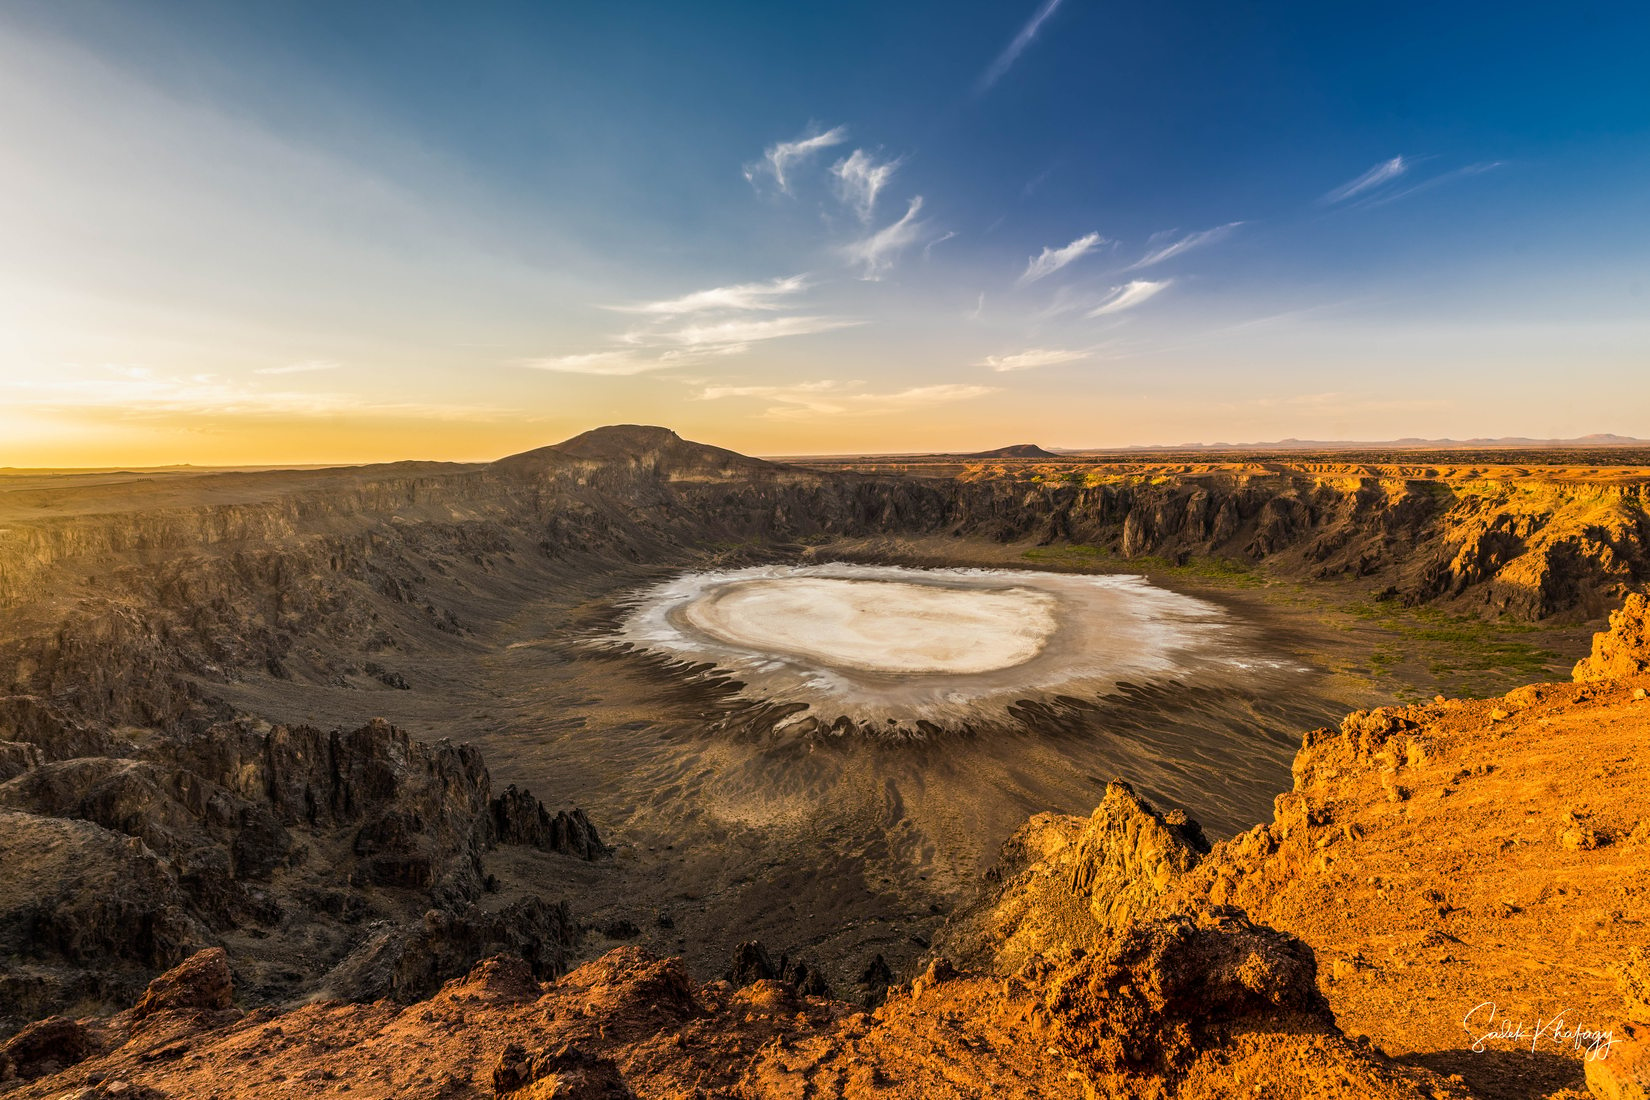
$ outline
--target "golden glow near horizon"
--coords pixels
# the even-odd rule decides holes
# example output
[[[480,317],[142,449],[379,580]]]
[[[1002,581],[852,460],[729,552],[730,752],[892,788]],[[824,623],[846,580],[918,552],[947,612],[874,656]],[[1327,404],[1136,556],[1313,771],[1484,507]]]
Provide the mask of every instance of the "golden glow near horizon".
[[[1609,217],[1614,191],[1556,219],[1518,218],[1517,264],[1497,226],[1477,229],[1476,251],[1413,244],[1413,237],[1464,221],[1473,187],[1499,186],[1526,210],[1545,185],[1493,160],[1449,169],[1424,159],[1357,153],[1283,189],[1264,218],[1209,194],[1197,212],[1131,212],[1127,202],[1042,211],[1019,174],[979,192],[932,153],[910,158],[873,118],[780,134],[764,119],[733,135],[705,128],[664,194],[657,165],[591,142],[545,164],[499,170],[417,111],[391,109],[321,71],[259,84],[266,58],[254,48],[244,85],[230,64],[178,46],[138,8],[112,8],[143,42],[47,25],[74,14],[46,4],[31,16],[0,14],[0,447],[0,467],[294,464],[493,459],[612,423],[649,423],[747,453],[768,455],[978,450],[1022,441],[1069,448],[1187,442],[1650,433],[1650,387],[1643,383],[1650,328],[1635,237],[1572,220]],[[1379,255],[1390,235],[1401,234],[1419,259]],[[1256,258],[1289,277],[1250,279]],[[1321,267],[1326,233],[1346,257]],[[583,173],[584,186],[555,189],[566,169]],[[1583,237],[1592,253],[1579,259],[1561,250]]]

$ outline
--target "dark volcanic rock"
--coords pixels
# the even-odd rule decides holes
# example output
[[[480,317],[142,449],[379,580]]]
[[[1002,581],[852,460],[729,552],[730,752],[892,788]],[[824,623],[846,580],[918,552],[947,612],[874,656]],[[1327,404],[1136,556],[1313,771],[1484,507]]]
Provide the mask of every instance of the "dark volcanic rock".
[[[560,811],[553,815],[529,792],[511,785],[490,803],[491,837],[497,844],[530,846],[542,850],[573,854],[587,860],[594,860],[610,854],[582,810]]]
[[[491,955],[508,954],[523,959],[537,979],[547,980],[563,973],[578,941],[578,929],[565,902],[550,903],[534,896],[492,912],[471,905],[457,912],[430,909],[422,919],[398,925],[386,922],[370,930],[366,940],[323,979],[323,987],[334,996],[358,1001],[390,997],[407,1004],[433,993],[446,979],[466,973],[477,962]]]
[[[723,977],[734,985],[741,987],[760,980],[777,978],[778,972],[763,944],[758,941],[747,941],[739,944],[735,951],[729,967]]]
[[[829,987],[822,973],[815,967],[802,960],[783,955],[776,965],[760,941],[747,941],[738,945],[723,977],[736,987],[744,987],[759,981],[776,980],[787,984],[803,995],[830,997]]]
[[[0,1047],[0,1081],[12,1073],[26,1080],[55,1072],[81,1061],[88,1054],[89,1046],[86,1028],[76,1021],[62,1016],[53,1016],[25,1027]]]
[[[119,835],[91,823],[0,810],[0,850],[8,853],[0,882],[0,1026],[15,1026],[84,1000],[127,1001],[155,972],[173,966],[210,943],[210,931],[189,913],[187,900],[167,865],[139,840]]]
[[[16,853],[0,883],[0,959],[27,960],[27,965],[0,963],[0,1022],[22,1023],[78,1001],[128,1001],[157,971],[173,966],[235,929],[261,928],[245,960],[256,992],[290,997],[309,976],[353,958],[362,976],[344,985],[366,997],[404,990],[427,991],[491,951],[508,950],[529,958],[546,976],[560,972],[576,935],[564,905],[522,902],[510,917],[484,913],[472,904],[487,891],[482,857],[499,843],[519,843],[593,859],[606,851],[586,817],[577,810],[551,815],[529,794],[512,790],[495,800],[480,755],[468,745],[419,743],[383,721],[350,731],[279,726],[261,733],[245,723],[220,723],[123,749],[132,755],[52,759],[30,742],[11,755],[30,765],[0,786],[0,842]],[[397,933],[362,940],[361,926],[374,918]]]

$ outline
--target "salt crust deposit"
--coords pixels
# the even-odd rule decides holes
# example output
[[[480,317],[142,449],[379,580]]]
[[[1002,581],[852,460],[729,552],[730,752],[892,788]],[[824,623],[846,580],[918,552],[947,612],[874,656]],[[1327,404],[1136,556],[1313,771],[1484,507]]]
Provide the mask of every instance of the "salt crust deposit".
[[[972,724],[1025,698],[1059,694],[1094,699],[1121,684],[1224,671],[1241,675],[1249,660],[1232,636],[1235,624],[1214,604],[1151,586],[1142,577],[1075,575],[1013,570],[927,569],[840,564],[775,566],[686,574],[631,594],[629,611],[607,643],[624,643],[681,667],[709,665],[738,681],[750,698],[805,704],[806,715],[828,722],[842,715],[860,721],[929,720],[943,724]]]
[[[750,579],[717,587],[681,608],[681,620],[700,633],[730,645],[814,661],[840,669],[886,673],[973,674],[1019,665],[1038,655],[1056,628],[1056,598],[1033,588],[1018,586],[1001,590],[879,580],[850,580],[820,577]]]

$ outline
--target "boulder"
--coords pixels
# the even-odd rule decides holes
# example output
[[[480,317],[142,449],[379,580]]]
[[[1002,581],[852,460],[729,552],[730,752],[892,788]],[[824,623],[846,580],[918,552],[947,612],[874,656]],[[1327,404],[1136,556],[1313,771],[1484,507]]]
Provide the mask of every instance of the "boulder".
[[[52,1016],[25,1027],[0,1047],[0,1080],[10,1073],[26,1080],[57,1072],[82,1060],[88,1053],[89,1046],[86,1028],[76,1021],[62,1016]]]
[[[955,912],[934,947],[966,968],[1012,973],[1039,956],[1074,949],[1094,951],[1108,935],[1138,917],[1150,914],[1177,881],[1196,866],[1211,848],[1200,827],[1180,810],[1161,815],[1120,779],[1109,784],[1100,804],[1088,819],[1047,814],[1036,816],[1006,843],[994,874],[999,884],[976,902]]]
[[[553,1052],[545,1051],[530,1055],[520,1044],[510,1044],[502,1054],[493,1074],[494,1096],[514,1100],[634,1100],[634,1094],[625,1084],[616,1063],[611,1059],[595,1056],[572,1044],[564,1045]]]
[[[1206,1049],[1220,1045],[1234,1032],[1265,1018],[1274,1029],[1277,1016],[1291,1017],[1297,1030],[1335,1032],[1334,1016],[1317,987],[1316,961],[1311,949],[1297,938],[1254,923],[1233,907],[1215,907],[1196,914],[1138,921],[1116,937],[1101,954],[1086,957],[1048,979],[1042,1005],[1046,1024],[1067,1050],[1105,1073],[1139,1069],[1168,1074]]]
[[[213,947],[199,952],[153,980],[133,1010],[133,1024],[161,1012],[184,1012],[219,1013],[233,1008],[233,980],[226,953],[222,947]]]

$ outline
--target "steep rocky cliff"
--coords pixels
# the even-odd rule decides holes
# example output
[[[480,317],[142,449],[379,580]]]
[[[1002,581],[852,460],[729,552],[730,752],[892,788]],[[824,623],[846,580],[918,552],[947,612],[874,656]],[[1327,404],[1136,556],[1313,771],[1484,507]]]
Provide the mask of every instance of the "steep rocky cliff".
[[[603,857],[606,849],[582,814],[549,814],[536,798],[512,788],[496,798],[480,756],[468,746],[421,744],[380,720],[351,732],[279,727],[262,731],[238,721],[169,737],[109,742],[98,756],[79,755],[37,732],[24,733],[37,760],[0,786],[0,845],[7,853],[0,893],[0,1018],[14,1025],[51,1011],[128,997],[155,973],[210,945],[230,945],[244,990],[260,998],[284,998],[318,990],[362,996],[422,996],[490,950],[511,950],[531,958],[541,977],[561,972],[577,931],[561,899],[518,901],[508,913],[495,913],[483,859],[498,843],[525,845],[544,853],[552,884],[555,859]]]
[[[203,683],[263,674],[312,682],[402,684],[398,650],[462,646],[478,614],[500,613],[560,578],[635,562],[682,562],[698,547],[733,544],[771,548],[843,537],[922,535],[1082,544],[1127,559],[1213,557],[1262,562],[1285,577],[1353,579],[1369,592],[1522,619],[1599,615],[1650,572],[1646,477],[1565,471],[1210,465],[1105,469],[977,466],[953,478],[903,477],[775,465],[684,441],[662,428],[609,428],[486,466],[397,465],[338,470],[192,476],[118,494],[93,484],[0,493],[0,686],[40,701],[0,705],[105,725],[172,726],[227,718]]]

